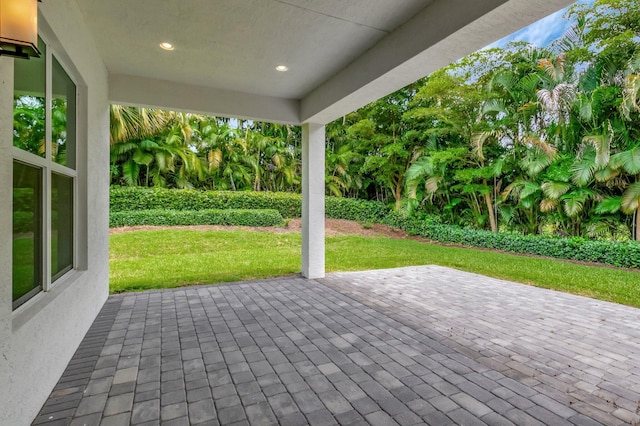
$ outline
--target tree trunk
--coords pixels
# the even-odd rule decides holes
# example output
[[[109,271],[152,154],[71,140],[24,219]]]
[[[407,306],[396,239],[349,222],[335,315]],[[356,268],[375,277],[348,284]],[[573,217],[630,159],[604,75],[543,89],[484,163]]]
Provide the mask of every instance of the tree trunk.
[[[495,213],[494,211],[492,199],[491,194],[487,193],[484,195],[485,201],[488,209],[491,231],[495,233],[497,233],[498,232]]]
[[[395,208],[396,212],[401,210],[402,190],[402,181],[398,180],[396,184],[395,191],[394,189],[393,193],[395,200]]]
[[[487,192],[487,193],[484,194],[485,201],[488,210],[491,230],[492,232],[497,233],[498,231],[497,227],[496,218],[493,202],[491,194]],[[487,181],[485,179],[484,183],[486,187]]]
[[[636,209],[635,214],[635,240],[639,242],[640,242],[640,213],[639,211],[640,209]]]

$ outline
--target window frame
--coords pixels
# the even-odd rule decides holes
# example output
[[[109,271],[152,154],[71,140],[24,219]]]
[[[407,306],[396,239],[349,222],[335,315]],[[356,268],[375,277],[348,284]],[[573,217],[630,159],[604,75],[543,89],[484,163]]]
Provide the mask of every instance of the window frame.
[[[79,177],[78,168],[80,143],[87,143],[80,141],[80,121],[81,101],[79,79],[66,62],[65,55],[60,54],[45,34],[39,31],[39,36],[45,45],[45,153],[44,158],[38,155],[13,146],[11,152],[12,162],[17,161],[42,170],[42,192],[41,196],[42,214],[40,222],[42,229],[42,235],[40,259],[41,288],[36,287],[29,292],[12,302],[12,309],[15,314],[57,286],[78,270],[80,261],[78,250],[79,244]],[[74,145],[75,154],[73,168],[54,162],[52,154],[52,116],[53,94],[53,60],[54,56],[75,87],[74,135],[76,139]],[[73,188],[72,193],[73,201],[72,212],[73,216],[72,231],[72,265],[66,272],[60,273],[54,279],[52,273],[52,173],[73,179]]]

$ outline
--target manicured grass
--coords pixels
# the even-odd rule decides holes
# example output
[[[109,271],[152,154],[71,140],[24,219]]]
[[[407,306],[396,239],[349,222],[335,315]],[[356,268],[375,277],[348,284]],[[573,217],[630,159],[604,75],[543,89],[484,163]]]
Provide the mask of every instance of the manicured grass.
[[[294,274],[300,272],[300,234],[277,234],[265,232],[226,231],[162,230],[129,232],[111,235],[111,291],[115,292],[256,279]],[[409,240],[353,236],[327,237],[327,271],[352,271],[406,266],[435,264],[481,274],[640,307],[640,272],[602,267],[579,265],[561,261],[505,254],[482,250],[442,246]]]
[[[293,274],[300,271],[300,254],[301,240],[299,234],[276,234],[265,232],[233,231],[160,230],[156,231],[140,231],[111,235],[110,240],[110,286],[111,292],[179,287],[185,285],[206,284],[256,279]]]

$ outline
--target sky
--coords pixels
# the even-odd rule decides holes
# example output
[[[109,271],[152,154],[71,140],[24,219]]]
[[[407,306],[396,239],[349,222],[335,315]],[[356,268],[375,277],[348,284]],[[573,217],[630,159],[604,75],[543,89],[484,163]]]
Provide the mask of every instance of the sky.
[[[493,47],[503,47],[511,41],[525,41],[530,43],[539,47],[545,47],[563,35],[571,26],[573,22],[563,19],[564,15],[568,8],[565,8],[510,35],[488,46],[488,48]],[[581,0],[576,3],[581,3],[592,4],[595,0]]]

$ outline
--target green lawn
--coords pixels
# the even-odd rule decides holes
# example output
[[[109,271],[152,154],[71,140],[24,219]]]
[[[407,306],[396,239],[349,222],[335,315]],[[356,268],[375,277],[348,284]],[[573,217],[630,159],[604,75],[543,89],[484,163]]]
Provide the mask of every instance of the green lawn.
[[[265,232],[231,231],[158,230],[160,231],[140,231],[111,235],[110,240],[110,286],[112,292],[176,287],[193,284],[206,284],[273,277],[296,273],[300,271],[300,252],[301,240],[299,234],[276,234]]]
[[[111,235],[111,292],[166,288],[197,284],[206,284],[273,277],[299,273],[301,236],[293,233],[277,234],[266,232],[228,231],[159,230],[130,232]],[[554,260],[511,255],[482,250],[450,247],[407,240],[353,236],[327,237],[326,271],[352,271],[406,266],[435,264],[486,275],[620,303],[640,307],[640,272],[603,267],[587,266]]]

